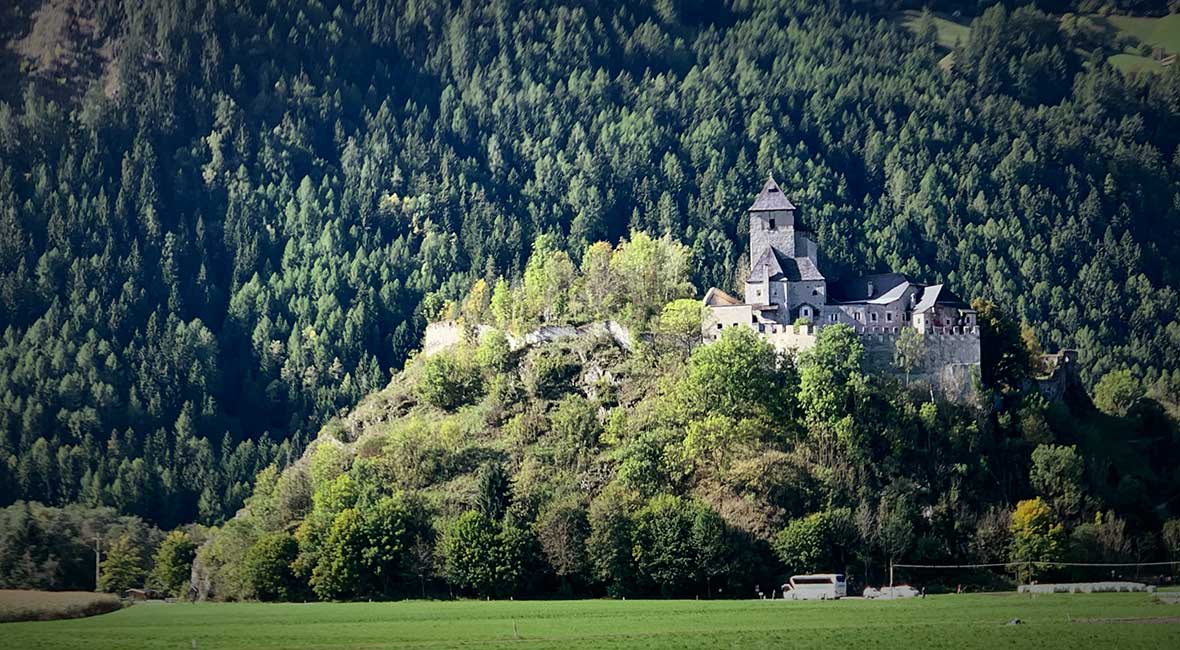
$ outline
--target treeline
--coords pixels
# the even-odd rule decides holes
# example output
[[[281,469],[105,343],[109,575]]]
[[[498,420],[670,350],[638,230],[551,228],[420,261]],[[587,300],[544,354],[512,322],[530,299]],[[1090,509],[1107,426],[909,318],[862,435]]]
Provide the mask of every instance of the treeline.
[[[743,211],[763,174],[772,169],[817,233],[829,275],[892,268],[1009,306],[1046,348],[1078,347],[1088,381],[1120,368],[1174,402],[1179,391],[1176,273],[1180,69],[1129,78],[1078,51],[1088,49],[1037,9],[983,11],[949,75],[929,33],[916,37],[869,5],[771,1],[596,4],[498,0],[494,2],[157,0],[143,3],[92,2],[94,42],[115,42],[116,59],[77,96],[51,101],[37,89],[64,87],[33,69],[6,88],[0,118],[0,499],[105,505],[170,526],[189,521],[217,522],[234,513],[255,469],[299,452],[322,423],[385,384],[418,342],[427,317],[479,279],[521,281],[530,244],[542,235],[580,267],[579,253],[596,241],[615,242],[634,229],[672,238],[690,249],[692,285],[731,287],[742,268]]]

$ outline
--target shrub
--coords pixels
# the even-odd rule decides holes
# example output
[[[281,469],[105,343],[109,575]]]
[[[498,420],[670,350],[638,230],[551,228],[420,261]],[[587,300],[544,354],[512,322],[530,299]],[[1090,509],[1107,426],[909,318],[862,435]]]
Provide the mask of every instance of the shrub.
[[[526,390],[532,395],[543,398],[552,399],[559,397],[572,388],[572,383],[580,371],[580,364],[570,358],[570,352],[550,347],[534,349],[529,355],[526,371],[522,374]]]
[[[444,351],[427,358],[423,364],[421,374],[414,388],[415,394],[422,402],[444,410],[454,410],[477,399],[483,392],[482,379],[477,368],[461,359],[453,351]]]
[[[506,335],[498,330],[492,330],[485,333],[481,338],[476,353],[476,359],[480,366],[492,372],[499,373],[506,371],[511,363],[511,348]]]

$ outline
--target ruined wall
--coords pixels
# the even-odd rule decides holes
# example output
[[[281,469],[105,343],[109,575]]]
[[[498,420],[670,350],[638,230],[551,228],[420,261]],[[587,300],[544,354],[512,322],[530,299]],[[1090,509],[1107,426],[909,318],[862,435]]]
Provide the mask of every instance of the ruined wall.
[[[505,332],[510,347],[514,350],[535,344],[569,338],[590,338],[600,336],[609,336],[625,349],[630,350],[633,344],[632,336],[628,329],[615,321],[602,321],[579,326],[543,326],[519,336]],[[465,336],[464,325],[457,321],[448,320],[429,323],[426,328],[421,352],[425,357],[461,343]],[[476,340],[485,333],[497,329],[486,325],[477,325],[471,332]]]

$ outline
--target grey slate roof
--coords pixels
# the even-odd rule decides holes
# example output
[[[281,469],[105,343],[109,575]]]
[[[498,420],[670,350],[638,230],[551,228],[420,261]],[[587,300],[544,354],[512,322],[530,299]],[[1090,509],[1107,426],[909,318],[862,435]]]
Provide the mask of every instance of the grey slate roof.
[[[829,302],[848,304],[891,304],[903,298],[910,287],[917,288],[916,301],[912,312],[920,313],[929,309],[935,305],[944,305],[960,309],[970,309],[969,305],[942,284],[927,285],[909,280],[906,276],[896,273],[883,273],[845,279],[828,285]],[[868,290],[870,282],[874,287],[871,295]]]
[[[767,280],[782,280],[785,276],[784,269],[779,256],[772,248],[767,248],[763,253],[751,266],[748,282],[763,282]]]
[[[823,280],[824,276],[810,258],[794,258],[783,255],[772,248],[768,248],[755,262],[752,266],[747,282],[761,283],[767,280],[775,281],[784,280],[794,282],[806,280]]]
[[[829,298],[836,302],[846,303],[869,302],[887,295],[896,293],[898,298],[911,283],[906,276],[896,273],[884,273],[843,279],[837,282],[829,283],[828,290]],[[869,284],[873,284],[873,293],[869,293]]]
[[[794,278],[790,270],[787,271],[788,276],[792,281],[807,280],[824,280],[825,278],[816,265],[810,258],[803,257],[797,258],[787,258],[793,263],[794,271]]]
[[[971,309],[968,304],[948,289],[943,284],[937,284],[924,287],[922,293],[913,309],[914,313],[921,313],[931,308],[937,304],[944,305],[961,309]]]
[[[748,212],[752,212],[786,210],[795,210],[795,207],[778,186],[772,176],[769,175],[764,187],[748,210]]]

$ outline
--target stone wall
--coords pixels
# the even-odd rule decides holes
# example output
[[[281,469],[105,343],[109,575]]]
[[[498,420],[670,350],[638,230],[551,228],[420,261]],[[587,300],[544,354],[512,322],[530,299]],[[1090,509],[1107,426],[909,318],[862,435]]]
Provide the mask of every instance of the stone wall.
[[[910,380],[929,383],[945,395],[957,399],[974,399],[980,363],[980,343],[978,326],[965,327],[928,327],[924,333],[925,361],[922,368],[911,374]],[[632,350],[633,336],[625,327],[614,321],[602,321],[579,326],[544,326],[520,336],[506,335],[513,349],[564,339],[609,336],[625,349]],[[865,371],[876,374],[897,374],[894,362],[896,345],[904,326],[890,327],[856,327],[865,351],[864,361]],[[779,350],[796,354],[814,347],[819,332],[825,325],[790,325],[764,324],[759,334]],[[463,326],[455,321],[440,321],[427,325],[422,353],[428,356],[463,341]],[[706,327],[703,332],[706,344],[720,336],[720,331]],[[743,314],[740,320],[749,319],[749,305],[731,307],[734,312]],[[482,325],[478,327],[478,336],[494,328]],[[758,326],[736,321],[726,326]]]
[[[950,397],[969,398],[975,394],[975,381],[980,365],[979,327],[929,327],[924,334],[925,358],[923,368],[911,374],[910,381],[926,381]],[[898,374],[894,365],[896,345],[904,326],[891,327],[856,327],[865,351],[864,358],[865,371],[876,374]],[[814,347],[819,330],[825,325],[798,326],[788,325],[767,325],[760,334],[780,351],[798,353]]]
[[[1046,400],[1051,402],[1065,398],[1067,393],[1072,389],[1082,390],[1080,381],[1077,350],[1067,349],[1055,354],[1044,354],[1041,358],[1041,362],[1045,375],[1034,378],[1035,384]]]
[[[459,322],[451,320],[432,322],[428,324],[425,331],[421,352],[425,357],[458,344],[462,341],[464,336],[463,327]],[[477,326],[477,333],[481,336],[485,330],[492,329],[485,326]]]
[[[521,336],[505,333],[511,349],[515,350],[524,347],[567,338],[590,338],[600,336],[610,337],[624,349],[631,350],[633,343],[632,335],[627,328],[614,321],[600,321],[578,326],[561,325],[543,326]],[[449,320],[429,323],[426,328],[422,348],[422,355],[428,356],[461,343],[464,337],[464,325],[457,321]],[[496,329],[486,325],[477,325],[475,330],[476,338]]]

